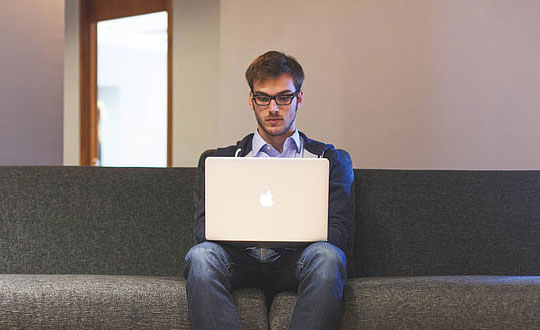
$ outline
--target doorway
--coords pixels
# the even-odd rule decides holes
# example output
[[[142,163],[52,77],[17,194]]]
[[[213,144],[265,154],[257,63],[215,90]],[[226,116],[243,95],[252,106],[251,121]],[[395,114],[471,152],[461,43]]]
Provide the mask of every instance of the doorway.
[[[170,0],[81,0],[81,166],[141,166],[162,167],[171,166],[171,21]]]

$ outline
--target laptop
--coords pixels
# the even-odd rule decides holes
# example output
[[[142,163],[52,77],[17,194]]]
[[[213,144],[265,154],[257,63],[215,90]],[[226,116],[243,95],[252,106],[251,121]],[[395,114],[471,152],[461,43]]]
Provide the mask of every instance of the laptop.
[[[300,246],[311,242],[327,240],[328,222],[329,162],[324,158],[298,158],[208,157],[205,162],[205,227],[207,240],[233,243],[249,246],[271,247],[288,246]]]

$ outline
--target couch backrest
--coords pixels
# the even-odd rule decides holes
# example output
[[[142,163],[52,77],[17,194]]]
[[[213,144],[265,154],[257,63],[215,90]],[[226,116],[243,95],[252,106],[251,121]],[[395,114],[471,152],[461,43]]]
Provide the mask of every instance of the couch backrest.
[[[360,170],[355,171],[355,185],[357,208],[354,260],[354,276],[410,276],[433,275],[540,275],[540,171],[496,171]]]
[[[143,168],[43,167],[0,167],[0,273],[109,274],[180,276],[185,254],[194,243],[193,229],[195,168],[150,169]],[[540,275],[540,171],[450,171],[362,170],[355,169],[356,223],[354,254],[350,264],[350,276],[495,275]]]
[[[193,185],[195,168],[174,168],[170,169],[144,168],[47,167],[0,167],[0,273],[32,273],[156,275],[167,276],[180,276],[182,271],[183,257],[193,243]]]

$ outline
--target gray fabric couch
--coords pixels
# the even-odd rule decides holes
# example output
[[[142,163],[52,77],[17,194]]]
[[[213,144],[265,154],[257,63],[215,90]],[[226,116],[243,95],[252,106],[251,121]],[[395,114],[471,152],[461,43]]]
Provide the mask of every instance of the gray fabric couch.
[[[194,184],[196,180],[196,168],[147,169],[143,168],[24,167],[0,167],[0,329],[191,329],[187,312],[185,284],[182,274],[183,257],[193,244]],[[540,269],[540,171],[438,171],[356,170],[355,184],[357,209],[354,255],[349,261],[349,279],[346,285],[340,329],[540,329]],[[245,329],[286,329],[296,297],[294,292],[282,292],[268,303],[260,289],[246,288],[236,291],[234,295]]]

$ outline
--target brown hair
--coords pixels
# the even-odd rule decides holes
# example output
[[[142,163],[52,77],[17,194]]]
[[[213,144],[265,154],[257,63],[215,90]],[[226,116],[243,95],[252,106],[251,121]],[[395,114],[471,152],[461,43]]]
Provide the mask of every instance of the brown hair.
[[[285,54],[277,51],[268,51],[255,59],[248,67],[245,74],[247,81],[252,92],[253,92],[253,86],[255,82],[263,82],[269,79],[274,79],[285,73],[290,74],[293,80],[296,89],[295,93],[300,90],[304,79],[304,73],[301,66],[294,57]]]

